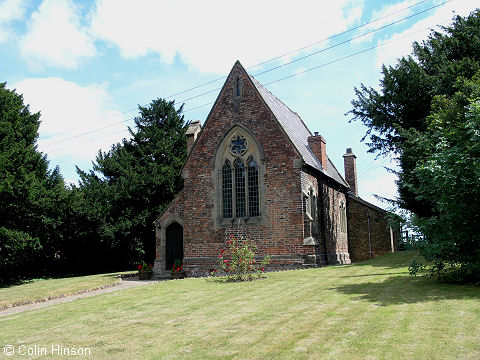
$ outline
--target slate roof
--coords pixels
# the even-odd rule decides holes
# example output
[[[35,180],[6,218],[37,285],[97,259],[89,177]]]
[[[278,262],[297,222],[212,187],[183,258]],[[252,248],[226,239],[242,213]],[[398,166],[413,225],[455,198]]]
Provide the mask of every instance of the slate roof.
[[[308,137],[313,135],[312,134],[298,114],[289,109],[286,105],[260,84],[254,77],[250,75],[252,81],[261,96],[287,134],[307,165],[311,166],[344,186],[349,187],[348,185],[330,160],[327,155],[327,164],[326,169],[323,169],[321,163],[308,146]]]

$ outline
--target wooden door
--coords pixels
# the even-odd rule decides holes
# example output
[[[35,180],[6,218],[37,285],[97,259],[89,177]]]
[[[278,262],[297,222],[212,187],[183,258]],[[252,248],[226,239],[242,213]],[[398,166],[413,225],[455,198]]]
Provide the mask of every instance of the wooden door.
[[[166,270],[171,270],[174,264],[175,260],[179,259],[183,261],[183,227],[176,222],[174,222],[166,228]]]

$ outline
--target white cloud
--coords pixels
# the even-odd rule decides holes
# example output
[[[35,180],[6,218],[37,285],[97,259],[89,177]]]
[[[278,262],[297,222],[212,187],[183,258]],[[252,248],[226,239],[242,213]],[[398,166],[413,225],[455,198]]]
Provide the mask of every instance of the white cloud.
[[[205,72],[225,73],[238,58],[246,67],[285,52],[315,42],[335,33],[343,31],[353,22],[358,20],[361,15],[363,1],[355,0],[347,0],[331,2],[327,5],[323,2],[307,0],[298,0],[293,7],[291,2],[272,0],[266,1],[246,0],[239,4],[221,0],[195,1],[166,1],[146,0],[133,2],[126,0],[99,0],[91,15],[91,34],[97,38],[118,46],[122,56],[126,58],[136,58],[151,53],[158,53],[163,61],[170,62],[177,55],[190,66]]]
[[[117,142],[124,137],[128,137],[127,127],[123,121],[127,116],[120,114],[110,96],[106,85],[96,84],[84,87],[72,82],[66,81],[60,78],[39,78],[22,80],[14,85],[18,93],[24,94],[24,103],[29,104],[31,112],[41,112],[41,124],[39,130],[40,138],[38,142],[39,150],[48,154],[48,158],[55,164],[61,163],[61,159],[69,158],[69,164],[61,164],[63,174],[65,167],[73,167],[79,161],[89,161],[94,159],[99,149],[108,150],[113,143]],[[75,173],[70,169],[66,169],[68,174]],[[89,133],[82,136],[83,133]]]
[[[22,38],[20,42],[20,47],[22,54],[29,64],[33,66],[56,66],[71,69],[77,69],[80,59],[94,56],[96,51],[93,42],[87,31],[80,23],[80,11],[77,5],[69,0],[44,0],[36,12],[32,14],[31,20],[28,26],[28,32]]]
[[[385,5],[379,9],[372,12],[371,21],[374,21],[368,25],[361,28],[359,32],[360,37],[353,40],[352,43],[359,44],[365,42],[371,41],[375,33],[373,31],[387,25],[400,20],[412,14],[414,8],[408,8],[417,2],[416,0],[406,0],[404,1],[389,5]],[[362,34],[366,34],[370,31],[369,35],[361,36]],[[401,22],[395,24],[401,24]]]
[[[13,21],[19,20],[23,18],[25,14],[27,4],[27,0],[6,0],[0,3],[0,43],[6,41],[11,35],[12,30],[10,26]]]
[[[424,19],[417,22],[407,29],[393,35],[386,39],[379,41],[379,44],[386,42],[392,42],[377,49],[375,63],[376,67],[380,68],[382,64],[391,65],[395,64],[397,59],[412,53],[412,42],[417,41],[426,40],[431,30],[438,25],[447,26],[451,21],[454,15],[466,16],[475,9],[478,4],[477,0],[463,0],[465,1],[450,2],[435,9],[431,15]]]
[[[376,172],[367,178],[359,181],[359,189],[360,195],[363,199],[380,207],[385,209],[389,207],[390,204],[382,202],[375,197],[374,194],[385,198],[392,199],[396,199],[398,196],[396,181],[399,179],[395,174],[391,173],[384,173],[384,170],[378,170],[385,175],[379,176]]]

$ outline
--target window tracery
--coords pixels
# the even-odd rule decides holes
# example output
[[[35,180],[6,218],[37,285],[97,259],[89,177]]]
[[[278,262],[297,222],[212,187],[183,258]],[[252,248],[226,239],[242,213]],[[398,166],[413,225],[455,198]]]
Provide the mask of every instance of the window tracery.
[[[237,129],[233,134],[227,138],[223,146],[223,151],[216,156],[220,156],[221,163],[217,162],[220,174],[218,184],[222,187],[217,193],[222,199],[217,203],[221,208],[220,214],[223,219],[260,217],[259,165],[258,166],[259,152],[254,143],[255,141],[249,141],[249,136]]]

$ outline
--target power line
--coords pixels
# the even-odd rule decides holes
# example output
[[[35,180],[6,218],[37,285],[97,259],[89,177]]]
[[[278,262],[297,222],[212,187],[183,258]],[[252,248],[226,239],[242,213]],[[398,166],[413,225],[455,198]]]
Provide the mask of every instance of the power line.
[[[267,86],[284,80],[299,76],[303,74],[332,64],[364,53],[385,45],[398,41],[411,36],[417,33],[422,32],[432,27],[429,27],[410,33],[402,37],[392,40],[380,43],[376,45],[334,60],[324,63],[302,71],[267,83],[262,86]],[[63,142],[101,130],[118,124],[124,122],[134,119],[135,118],[129,118],[120,122],[109,125],[102,128],[93,130],[77,135],[73,136],[69,138],[60,140],[54,143],[49,144],[44,146],[47,146],[58,143]],[[183,111],[183,113],[189,112],[197,109],[215,103],[212,101]],[[204,95],[212,92],[217,91],[222,88],[212,90],[183,101],[184,102]],[[431,8],[432,9],[439,6],[448,3],[454,0],[448,0],[444,2]],[[49,152],[55,152],[61,149],[56,149]]]
[[[450,2],[454,0],[448,0],[424,10],[398,20],[349,39],[320,50],[314,52],[264,71],[258,73],[253,75],[256,77],[291,64],[304,59],[331,49],[368,35],[411,18],[414,17]],[[191,100],[220,90],[222,89],[219,87],[178,102],[181,103],[185,103]],[[386,15],[375,20],[344,32],[340,34],[346,33],[372,23],[386,17]],[[429,0],[425,0],[388,15],[389,16]],[[184,113],[214,103],[210,102],[191,109],[185,110]],[[373,49],[376,47],[372,47],[363,51],[356,53],[344,58],[338,59],[341,60]],[[277,59],[289,54],[290,53],[285,54],[267,61],[260,63],[261,64]],[[302,49],[321,43],[323,41],[319,41],[308,46],[301,48]],[[284,79],[279,79],[264,85],[268,85]],[[323,40],[324,41],[340,35],[338,34]],[[225,77],[223,77],[205,84],[209,84]],[[337,60],[321,65],[324,66],[336,61]],[[297,73],[288,77],[284,78],[285,79],[290,77],[297,76]],[[295,50],[289,53],[295,52],[300,50]],[[196,87],[196,88],[203,86],[203,84]],[[308,71],[315,69],[315,68],[307,70]],[[259,66],[257,65],[251,66],[253,67]],[[301,74],[304,72],[298,73]],[[189,91],[187,90],[183,92]]]
[[[386,18],[422,4],[431,0],[421,0],[419,2],[380,17],[337,34],[335,34],[321,40],[283,54],[248,67],[245,69],[251,69],[282,58],[286,56],[303,50],[356,30],[379,21]],[[198,85],[193,87],[173,94],[164,98],[167,99],[194,90],[226,78],[226,75],[218,78]],[[367,33],[346,41],[347,42],[366,35],[409,18],[430,10],[453,0],[450,0],[434,6],[421,12],[417,13],[388,25],[380,27],[379,29],[368,32]],[[137,110],[139,108],[135,107],[113,115],[84,124],[87,125],[98,122],[109,118]],[[314,53],[268,70],[254,75],[254,76],[258,76],[264,73],[272,71],[280,67],[282,67],[310,56],[314,55],[319,52]],[[222,88],[218,88],[178,102],[178,103],[182,103],[219,90]],[[71,132],[74,128],[49,135],[40,139],[45,139]],[[346,42],[343,42],[329,48],[341,45]],[[319,51],[320,52],[325,51],[330,48]]]
[[[43,146],[49,146],[57,144],[63,142],[75,139],[76,138],[84,136],[107,128],[115,126],[124,122],[126,122],[134,119],[134,117],[126,119],[125,119],[119,122],[114,123],[107,125],[103,127],[88,131],[70,137],[46,144]]]
[[[383,19],[417,6],[431,0],[423,0],[416,3],[406,7],[380,17],[347,30],[330,36],[323,39],[302,47],[282,54],[272,58],[263,61],[254,65],[246,67],[246,69],[254,68],[285,57],[285,56],[293,54],[311,47],[356,30],[379,21]],[[188,92],[221,80],[225,79],[227,75],[218,78],[207,82],[182,91],[176,93],[165,98],[166,99]],[[424,11],[427,11],[437,6],[431,8]],[[440,4],[439,6],[444,4]],[[254,76],[258,76],[258,74]]]
[[[341,42],[328,47],[324,49],[319,50],[309,54],[280,65],[274,67],[256,74],[253,76],[258,76],[272,71],[285,66],[323,52],[347,43],[352,41],[366,36],[383,29],[401,22],[406,20],[412,17],[417,16],[421,14],[443,5],[454,0],[448,0],[442,3],[441,3],[419,12],[398,20],[362,34]]]
[[[275,83],[298,76],[310,71],[316,70],[326,66],[358,55],[372,50],[385,45],[398,41],[430,28],[428,27],[423,29],[410,33],[402,37],[392,40],[384,42],[368,48],[328,62],[324,63],[294,74],[275,80],[263,85],[263,86],[267,86],[271,84]],[[62,142],[76,138],[103,129],[104,128],[99,128],[101,129],[92,130],[69,138],[60,140],[56,143]],[[183,111],[183,113],[189,112],[197,109],[215,103],[213,102],[206,103],[196,107],[188,109]],[[50,152],[54,152],[68,148],[68,146],[63,148],[50,151]],[[103,127],[106,128],[115,125],[117,125],[117,123]],[[121,121],[124,122],[135,118],[131,118]]]
[[[80,144],[83,144],[87,143],[92,142],[102,137],[104,137],[104,135],[101,135],[81,142]],[[64,150],[70,147],[72,145],[68,145],[63,147],[55,149],[50,151],[50,153],[59,151]],[[125,132],[125,128],[121,130],[113,133],[108,134],[108,136],[119,134]]]
[[[422,32],[430,28],[428,27],[423,29],[410,33],[402,37],[392,40],[384,42],[368,48],[348,55],[343,57],[339,58],[333,60],[307,69],[279,79],[263,84],[263,86],[267,86],[275,83],[301,75],[307,72],[313,71],[326,66],[361,54],[375,49],[382,46],[398,41],[411,36],[417,33]],[[198,109],[198,108],[206,106],[214,103],[214,101],[190,109],[184,110],[184,113]]]

